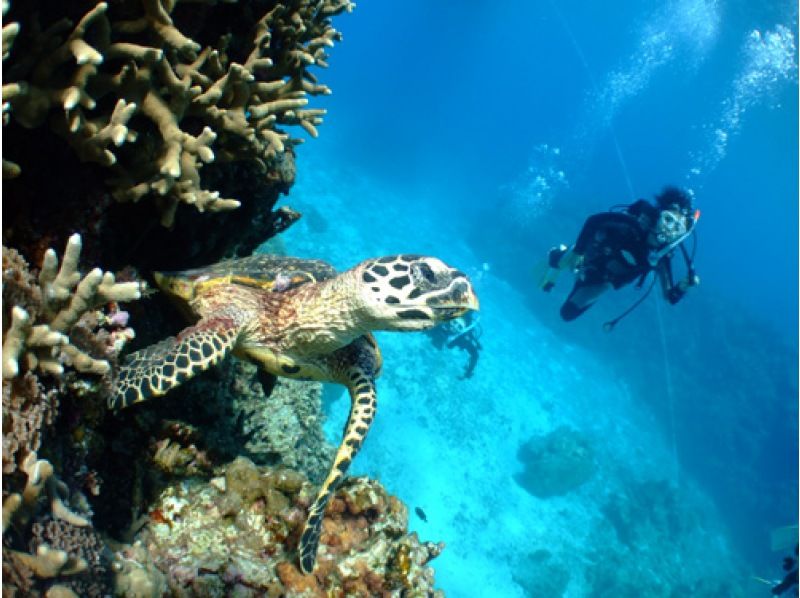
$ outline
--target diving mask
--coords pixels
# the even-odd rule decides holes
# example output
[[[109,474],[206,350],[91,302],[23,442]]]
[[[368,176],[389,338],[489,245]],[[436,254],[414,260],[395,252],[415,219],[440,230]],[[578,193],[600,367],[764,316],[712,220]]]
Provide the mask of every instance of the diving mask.
[[[688,222],[686,217],[678,211],[669,210],[665,210],[660,213],[655,232],[656,237],[659,243],[666,244],[672,243],[686,234],[688,230]]]

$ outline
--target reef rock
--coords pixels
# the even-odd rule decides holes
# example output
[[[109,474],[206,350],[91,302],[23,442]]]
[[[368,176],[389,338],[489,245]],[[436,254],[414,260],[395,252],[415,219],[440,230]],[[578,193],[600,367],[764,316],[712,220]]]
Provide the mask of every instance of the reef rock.
[[[594,450],[582,434],[568,427],[562,426],[544,436],[533,437],[519,448],[518,457],[524,465],[524,470],[515,476],[515,481],[529,493],[540,498],[564,495],[578,487],[591,478],[595,471]]]
[[[389,495],[379,483],[365,478],[347,478],[336,493],[326,512],[317,567],[312,575],[303,575],[296,564],[296,545],[306,517],[306,511],[314,495],[314,488],[303,475],[285,468],[259,467],[243,457],[217,470],[218,476],[210,480],[190,479],[176,482],[166,488],[152,505],[149,522],[137,535],[138,557],[129,550],[118,554],[119,561],[139,560],[143,570],[150,561],[165,577],[167,586],[173,596],[365,596],[443,596],[435,589],[433,571],[427,564],[441,552],[443,545],[420,541],[416,534],[407,533],[408,510],[398,499]]]

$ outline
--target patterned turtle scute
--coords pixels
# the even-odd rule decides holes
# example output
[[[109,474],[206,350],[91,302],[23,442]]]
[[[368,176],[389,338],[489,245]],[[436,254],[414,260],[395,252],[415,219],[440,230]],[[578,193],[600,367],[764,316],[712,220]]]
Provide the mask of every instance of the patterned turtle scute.
[[[160,287],[200,321],[174,337],[130,355],[121,369],[110,407],[116,409],[162,395],[231,354],[252,361],[275,376],[336,382],[347,387],[351,398],[351,411],[335,458],[308,512],[307,521],[298,546],[300,568],[307,574],[313,570],[326,506],[365,439],[377,411],[376,378],[381,374],[382,358],[371,330],[423,330],[479,307],[468,277],[435,258],[408,254],[367,260],[338,275],[333,267],[323,261],[268,255],[257,255],[184,272],[156,273],[155,278]]]

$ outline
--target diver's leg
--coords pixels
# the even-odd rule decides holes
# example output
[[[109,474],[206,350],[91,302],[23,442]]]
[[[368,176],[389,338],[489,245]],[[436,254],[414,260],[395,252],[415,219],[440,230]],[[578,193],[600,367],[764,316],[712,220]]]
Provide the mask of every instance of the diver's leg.
[[[604,283],[588,284],[578,281],[560,310],[561,317],[566,321],[570,321],[575,319],[589,309],[599,297],[606,291],[612,288],[611,283]]]

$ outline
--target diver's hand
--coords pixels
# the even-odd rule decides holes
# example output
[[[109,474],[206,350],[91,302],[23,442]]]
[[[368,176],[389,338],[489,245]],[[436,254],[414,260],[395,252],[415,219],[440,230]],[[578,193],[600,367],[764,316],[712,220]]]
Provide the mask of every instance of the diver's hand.
[[[571,266],[574,274],[579,274],[583,269],[585,258],[585,256],[580,254],[574,253],[572,257],[572,261]]]
[[[689,288],[700,285],[700,278],[697,274],[693,273],[689,275],[684,279],[680,281],[677,286],[681,291],[685,293]]]

